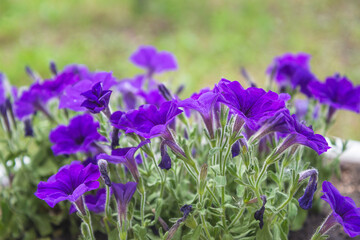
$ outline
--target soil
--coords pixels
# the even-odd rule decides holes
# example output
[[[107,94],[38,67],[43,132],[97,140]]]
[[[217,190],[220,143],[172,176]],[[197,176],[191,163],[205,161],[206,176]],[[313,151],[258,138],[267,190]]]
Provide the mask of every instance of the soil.
[[[342,195],[351,197],[354,200],[358,207],[360,206],[360,164],[348,163],[341,163],[341,179],[335,178],[331,181],[335,187],[339,190]],[[320,214],[317,214],[310,212],[302,230],[294,232],[290,232],[289,236],[289,240],[305,240],[310,239],[312,235],[316,229],[323,221],[331,210],[327,205]],[[338,225],[330,230],[327,234],[331,237],[327,240],[341,240],[360,239],[360,238],[351,238],[343,231],[342,226]]]

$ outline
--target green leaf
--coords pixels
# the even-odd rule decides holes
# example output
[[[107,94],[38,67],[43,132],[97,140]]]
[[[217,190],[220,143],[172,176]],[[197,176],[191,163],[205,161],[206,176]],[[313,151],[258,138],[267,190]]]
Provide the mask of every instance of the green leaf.
[[[270,227],[267,222],[265,222],[263,228],[264,229],[259,229],[256,233],[256,239],[261,240],[271,240],[275,239],[272,234],[270,230]]]
[[[224,176],[216,176],[214,180],[216,183],[216,187],[221,187],[226,186],[226,177]]]
[[[221,148],[220,147],[216,147],[209,150],[209,156],[208,157],[209,159],[213,157],[213,155],[217,154],[219,152]]]

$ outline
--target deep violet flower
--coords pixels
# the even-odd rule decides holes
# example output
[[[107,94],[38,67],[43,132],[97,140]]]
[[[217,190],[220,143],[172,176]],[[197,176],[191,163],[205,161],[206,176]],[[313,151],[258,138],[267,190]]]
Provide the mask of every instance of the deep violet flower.
[[[303,195],[298,199],[299,205],[302,208],[306,210],[310,209],[312,207],[312,203],[313,197],[317,189],[318,171],[315,169],[310,169],[300,173],[299,179],[298,181],[299,183],[306,179],[306,178],[310,177],[310,179]]]
[[[112,91],[110,90],[103,90],[103,87],[101,82],[97,82],[92,88],[92,89],[82,93],[80,94],[86,98],[82,104],[81,105],[82,107],[86,107],[91,113],[98,113],[107,109]]]
[[[81,196],[85,193],[92,190],[97,189],[99,186],[98,178],[100,177],[100,173],[97,165],[90,164],[86,167],[78,161],[73,161],[70,165],[66,165],[59,169],[58,173],[50,177],[46,183],[42,181],[38,184],[38,188],[35,194],[37,197],[47,202],[48,205],[53,208],[58,202],[62,201],[67,200],[75,204],[82,210],[81,205],[79,207],[79,201],[81,202]]]
[[[300,91],[309,97],[311,96],[311,92],[309,91],[307,87],[309,83],[316,80],[315,76],[310,72],[310,67],[309,62],[311,57],[309,54],[303,53],[294,54],[290,53],[283,54],[285,55],[276,57],[271,65],[268,67],[267,72],[269,75],[274,74],[274,78],[281,88],[289,86],[293,89],[300,85]]]
[[[88,209],[93,212],[99,214],[99,213],[103,213],[105,211],[106,197],[106,190],[107,189],[103,188],[97,191],[95,195],[89,194],[91,195],[87,195],[84,197],[84,201]],[[77,211],[76,207],[73,205],[72,204],[69,210],[69,214],[71,214]],[[110,189],[110,195],[112,195],[112,191]]]
[[[143,75],[138,75],[131,79],[124,79],[120,81],[117,85],[117,89],[122,95],[122,99],[125,106],[123,106],[124,108],[128,110],[135,109],[138,105],[137,93],[144,90],[142,89],[145,81],[145,76]]]
[[[163,103],[167,101],[164,97],[160,92],[158,89],[148,91],[140,90],[135,94],[138,96],[139,96],[145,100],[143,101],[147,104],[152,104],[157,106],[158,107]]]
[[[353,86],[353,85],[346,76],[341,76],[338,74],[333,75],[335,76],[328,77],[324,83],[318,82],[318,81],[310,83],[309,88],[314,96],[314,98],[318,99],[321,103],[328,105],[335,110],[338,109],[345,109],[359,113],[360,113],[360,86]]]
[[[338,190],[328,181],[324,181],[322,185],[322,191],[324,195],[320,197],[329,204],[332,210],[331,214],[323,225],[320,233],[324,234],[332,227],[338,223],[343,226],[344,231],[351,237],[354,237],[360,235],[360,208],[357,208],[355,203],[350,197],[346,197],[342,196]]]
[[[97,128],[99,128],[99,123],[94,121],[93,117],[89,114],[85,114],[83,115],[77,116],[71,119],[68,126],[60,125],[56,129],[52,130],[49,136],[50,141],[53,143],[52,149],[55,155],[66,154],[71,154],[79,152],[89,152],[92,148],[92,144],[96,141],[106,141],[106,138],[102,136],[97,132]]]
[[[93,85],[99,82],[103,83],[102,84],[103,90],[109,90],[112,86],[116,84],[116,80],[113,76],[111,72],[97,72],[90,77],[77,82],[75,84],[67,86],[64,90],[60,98],[59,109],[66,108],[70,109],[74,111],[83,111],[87,109],[80,105],[86,100],[85,96],[81,95],[84,91],[92,89]]]
[[[121,224],[121,226],[125,220],[126,222],[127,207],[132,197],[136,190],[137,184],[136,182],[127,182],[126,184],[118,183],[113,183],[112,188],[113,193],[116,199],[118,211],[118,216]]]
[[[136,161],[135,156],[136,151],[146,144],[150,143],[150,140],[145,140],[135,147],[119,148],[112,150],[112,151],[111,155],[103,154],[103,153],[98,155],[97,158],[98,160],[103,159],[113,164],[124,164],[129,170],[133,176],[137,183],[138,181],[139,183],[139,172],[138,170]]]
[[[309,105],[309,101],[306,99],[296,99],[294,102],[296,111],[295,114],[298,120],[303,120],[305,117],[308,111]]]
[[[202,93],[196,94],[191,97],[184,100],[178,102],[178,106],[183,108],[186,109],[191,109],[196,111],[199,112],[203,120],[211,138],[214,138],[213,114],[215,105],[219,97],[219,93],[209,92],[204,92]]]
[[[221,94],[219,101],[226,105],[236,113],[241,120],[245,122],[248,127],[252,129],[256,129],[259,122],[267,119],[275,115],[276,113],[285,109],[285,102],[283,97],[281,97],[276,93],[271,91],[267,92],[260,88],[256,88],[252,87],[245,90],[240,84],[241,83],[235,81],[231,82],[223,78],[214,89],[215,92],[220,92]],[[238,126],[237,130],[240,128]]]
[[[56,66],[57,65],[50,65],[52,66],[51,70],[56,72],[55,76],[51,79],[46,80],[42,83],[41,84],[42,88],[49,92],[52,96],[60,97],[63,93],[64,89],[75,84],[76,83],[84,79],[91,79],[93,74],[89,71],[87,67],[83,65],[72,64],[65,67],[61,72],[57,73]]]
[[[169,102],[165,102],[158,108],[154,105],[149,105],[151,104],[141,106],[136,110],[132,110],[122,115],[118,123],[113,125],[115,127],[126,130],[125,133],[135,133],[140,136],[148,139],[156,137],[162,137],[169,140],[173,140],[170,132],[168,126],[176,116],[183,112],[178,107],[176,103],[172,101],[167,101]],[[122,113],[117,113],[117,116],[121,114]]]
[[[147,69],[148,75],[152,75],[154,73],[163,73],[161,72],[176,70],[177,68],[177,63],[175,58],[173,54],[169,53],[170,52],[162,51],[158,52],[155,47],[149,46],[143,46],[138,48],[136,52],[131,55],[130,60],[133,64],[134,63],[136,66]]]

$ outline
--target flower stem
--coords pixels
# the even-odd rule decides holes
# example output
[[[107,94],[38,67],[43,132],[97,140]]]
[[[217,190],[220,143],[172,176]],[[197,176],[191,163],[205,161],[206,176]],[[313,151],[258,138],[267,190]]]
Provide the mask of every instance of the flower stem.
[[[246,208],[242,208],[235,217],[228,227],[230,229],[237,221],[242,215],[244,213],[245,209]]]

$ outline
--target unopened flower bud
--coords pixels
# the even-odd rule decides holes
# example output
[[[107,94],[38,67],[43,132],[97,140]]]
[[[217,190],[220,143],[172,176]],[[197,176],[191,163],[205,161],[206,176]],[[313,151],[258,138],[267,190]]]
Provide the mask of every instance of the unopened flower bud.
[[[161,144],[160,148],[161,152],[161,161],[159,165],[158,166],[162,169],[164,169],[169,170],[171,167],[171,159],[168,153],[167,152],[165,141],[164,140]]]
[[[158,88],[160,92],[167,101],[171,101],[173,97],[172,96],[172,95],[169,90],[168,90],[164,84],[159,84]]]
[[[98,164],[100,173],[102,178],[107,186],[111,187],[111,181],[108,175],[107,166],[108,164],[106,160],[102,159],[100,159],[99,161],[98,159]]]
[[[206,185],[206,180],[207,176],[208,166],[206,163],[204,163],[201,168],[199,178],[199,190],[198,190],[200,195],[203,195]]]
[[[262,195],[261,198],[263,202],[263,204],[261,208],[255,212],[254,217],[257,220],[259,220],[259,225],[260,229],[262,229],[264,224],[263,217],[265,210],[265,205],[267,201],[266,196]]]
[[[49,67],[51,72],[55,75],[57,75],[57,67],[55,63],[56,62],[51,61]]]
[[[315,169],[310,169],[300,173],[300,176],[298,181],[299,183],[306,179],[306,178],[310,177],[310,179],[306,188],[303,196],[298,199],[299,205],[302,208],[306,210],[311,208],[312,207],[312,203],[313,197],[317,189],[318,171]]]

